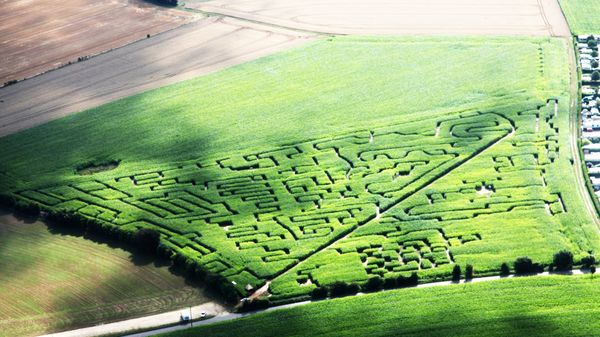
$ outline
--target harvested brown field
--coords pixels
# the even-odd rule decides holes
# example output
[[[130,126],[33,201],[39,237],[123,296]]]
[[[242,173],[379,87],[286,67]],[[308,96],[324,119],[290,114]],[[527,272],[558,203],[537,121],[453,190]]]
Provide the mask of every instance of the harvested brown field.
[[[89,59],[4,88],[0,88],[0,136],[6,135],[27,128],[79,111],[144,91],[199,76],[254,59],[300,44],[310,39],[310,34],[255,24],[235,19],[210,17],[172,30]]]
[[[71,233],[50,228],[41,222],[30,219],[19,219],[0,209],[0,290],[0,336],[29,336],[103,323],[211,302],[202,289],[188,285],[183,277],[171,273],[167,267],[154,264],[152,260],[108,244],[91,241],[77,233]],[[222,306],[215,303],[213,307],[222,311]]]
[[[365,0],[350,1],[342,0],[308,0],[304,1],[288,0],[247,0],[243,1],[233,0],[200,1],[191,0],[186,2],[186,6],[208,12],[215,13],[299,29],[337,34],[452,35],[505,35],[570,36],[569,31],[556,0]]]
[[[21,80],[74,61],[81,57],[97,54],[132,42],[176,27],[193,20],[194,16],[186,12],[152,5],[140,0],[64,0],[59,2],[52,0],[0,0],[0,75],[0,84],[13,80]]]

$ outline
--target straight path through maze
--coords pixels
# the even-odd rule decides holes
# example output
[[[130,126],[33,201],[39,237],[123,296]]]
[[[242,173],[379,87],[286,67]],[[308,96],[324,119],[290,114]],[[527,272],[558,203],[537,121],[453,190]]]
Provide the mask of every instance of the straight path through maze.
[[[553,99],[532,109],[503,114],[515,128],[491,145],[477,150],[464,162],[413,193],[409,193],[381,213],[379,218],[373,218],[340,239],[317,251],[272,281],[270,287],[272,301],[292,295],[298,296],[307,294],[316,285],[327,285],[339,280],[361,283],[374,276],[385,278],[417,272],[422,276],[449,275],[456,260],[454,255],[458,254],[461,259],[460,264],[471,255],[492,254],[489,262],[477,256],[483,263],[476,266],[481,271],[497,269],[505,254],[517,248],[527,252],[527,245],[519,245],[523,237],[529,237],[532,243],[543,245],[551,251],[556,243],[569,244],[564,236],[563,217],[568,211],[557,181],[555,166],[559,164],[558,129],[556,122],[557,110]],[[538,226],[544,226],[549,235],[540,237]]]
[[[233,153],[214,160],[205,159],[162,166],[154,170],[115,176],[103,174],[101,179],[90,176],[81,177],[67,185],[45,186],[15,193],[20,198],[91,218],[99,222],[129,230],[146,227],[159,229],[163,235],[163,244],[214,272],[221,274],[236,282],[243,293],[247,284],[255,288],[265,281],[297,266],[309,265],[313,256],[317,259],[334,251],[343,256],[348,251],[360,252],[364,257],[352,271],[362,275],[436,268],[453,262],[450,247],[483,239],[481,235],[473,230],[458,234],[445,231],[443,221],[466,219],[478,212],[506,212],[519,207],[537,206],[538,202],[523,194],[523,200],[500,198],[500,182],[485,183],[465,180],[462,187],[455,189],[452,184],[436,193],[432,191],[436,183],[458,170],[468,162],[469,166],[488,153],[484,150],[506,139],[522,137],[513,133],[515,122],[538,118],[543,121],[538,128],[545,134],[542,146],[531,147],[532,157],[537,156],[533,169],[539,175],[557,150],[552,134],[558,131],[552,127],[553,112],[540,108],[509,114],[466,112],[435,121],[420,121],[361,131],[336,137],[286,145],[275,149],[245,155]],[[467,189],[475,194],[478,187],[481,194],[497,193],[485,203],[479,200],[455,216],[436,207],[453,207],[451,202]],[[517,171],[525,157],[495,155],[490,166],[496,175]],[[560,212],[558,198],[546,193],[538,200],[554,212]],[[393,257],[390,247],[396,244],[396,262],[379,266],[382,252]],[[351,243],[363,239],[366,234],[380,236],[361,249]],[[305,272],[297,281],[320,283],[325,282]],[[517,131],[536,133],[523,124]],[[396,240],[392,245],[384,244],[386,240]],[[413,245],[406,244],[412,236]],[[285,273],[283,279],[294,273]]]

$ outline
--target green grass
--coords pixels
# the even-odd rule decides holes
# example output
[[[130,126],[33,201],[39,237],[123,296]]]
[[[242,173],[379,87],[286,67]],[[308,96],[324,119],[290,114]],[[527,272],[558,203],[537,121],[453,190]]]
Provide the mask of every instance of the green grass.
[[[579,258],[600,247],[595,229],[578,196],[569,146],[568,77],[565,42],[559,39],[491,38],[367,38],[348,37],[323,40],[201,78],[141,94],[0,139],[0,171],[13,178],[4,180],[4,189],[24,201],[79,214],[128,232],[147,227],[162,232],[162,243],[192,261],[235,282],[241,293],[247,284],[258,287],[271,278],[272,301],[308,294],[314,287],[338,280],[362,283],[372,276],[392,277],[416,271],[425,280],[447,278],[454,264],[473,264],[477,275],[497,272],[501,263],[525,254],[546,265],[557,250],[570,249]],[[121,160],[116,169],[80,177],[74,170],[84,163]],[[484,185],[494,192],[486,195]]]
[[[19,223],[9,216],[0,214],[0,303],[0,336],[29,336],[92,325],[175,309],[208,301],[202,291],[187,285],[182,277],[175,276],[165,267],[157,267],[150,263],[135,266],[128,252],[76,236],[52,233],[43,223]]]
[[[159,335],[174,337],[201,336],[243,336],[251,332],[253,337],[280,336],[293,337],[308,336],[378,336],[459,336],[463,337],[476,336],[595,336],[600,326],[596,318],[600,313],[600,281],[597,277],[592,280],[589,276],[554,276],[517,278],[490,282],[429,288],[405,289],[319,302],[292,308],[263,313],[240,319]]]
[[[600,2],[593,0],[558,0],[569,24],[572,33],[577,35],[584,34],[600,34],[600,22],[598,19],[598,14],[600,14]]]

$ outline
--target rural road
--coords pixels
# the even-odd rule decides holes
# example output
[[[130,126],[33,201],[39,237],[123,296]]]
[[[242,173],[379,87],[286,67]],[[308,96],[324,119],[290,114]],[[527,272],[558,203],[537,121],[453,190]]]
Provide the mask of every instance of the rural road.
[[[147,329],[168,324],[178,324],[181,312],[189,312],[190,308],[182,308],[182,309],[159,314],[112,323],[99,325],[91,327],[68,331],[54,334],[45,335],[42,337],[88,337],[109,334],[117,334],[138,329]],[[222,317],[227,317],[230,315],[225,308],[212,302],[210,302],[198,306],[192,307],[192,317],[200,317],[201,312],[206,312],[208,315],[215,316],[215,319]]]
[[[140,329],[150,329],[157,326],[173,325],[171,326],[125,335],[127,337],[144,337],[189,328],[188,324],[183,325],[179,324],[180,312],[187,312],[190,308],[183,308],[180,310],[172,311],[167,313],[155,315],[113,323],[106,324],[82,329],[74,330],[42,336],[43,337],[86,337],[123,333]],[[191,308],[193,309],[192,317],[198,317],[201,311],[205,311],[209,314],[215,314],[216,316],[212,318],[200,321],[194,322],[193,326],[205,325],[223,321],[227,321],[268,311],[278,310],[312,303],[312,301],[303,301],[269,308],[267,309],[245,313],[230,313],[217,306],[211,307],[212,303]],[[464,279],[459,283],[447,281],[419,284],[416,288],[423,288],[449,286],[460,284],[465,284]],[[580,270],[573,270],[572,272],[566,273],[553,273],[545,272],[526,277],[545,277],[553,275],[582,275],[585,273]],[[517,277],[513,275],[510,275],[505,277],[495,276],[475,278],[468,282],[474,283],[494,281],[506,278]],[[356,295],[359,296],[364,295],[362,292]]]
[[[259,25],[228,18],[210,17],[131,44],[81,62],[43,74],[7,87],[0,88],[0,137],[27,128],[76,112],[134,94],[210,73],[237,64],[245,62],[303,43],[311,39],[312,35],[300,32]]]
[[[301,44],[316,37],[307,31],[339,34],[498,35],[554,36],[567,37],[571,34],[556,0],[457,0],[450,9],[447,0],[399,1],[382,0],[349,2],[341,0],[299,2],[290,0],[251,0],[240,2],[229,0],[190,3],[194,9],[214,15],[94,57],[0,89],[0,137],[61,117],[140,92],[203,75]],[[189,309],[185,309],[113,323],[49,335],[53,337],[82,337],[123,332],[177,323],[181,312]],[[207,304],[191,308],[196,318],[202,310],[216,317],[193,324],[196,326],[243,317],[254,313],[239,314],[227,312],[218,306],[211,307]],[[581,193],[587,208],[600,229],[600,224],[584,184],[581,168],[575,165]],[[580,160],[577,148],[577,115],[571,120],[572,150],[576,164]],[[130,336],[147,336],[188,327],[177,325]],[[453,282],[438,282],[419,285],[418,287],[448,286]],[[470,282],[484,282],[501,279],[496,277],[475,278]],[[311,303],[307,301],[268,309],[273,310]],[[572,274],[583,274],[580,270]],[[549,276],[547,272],[538,276]]]

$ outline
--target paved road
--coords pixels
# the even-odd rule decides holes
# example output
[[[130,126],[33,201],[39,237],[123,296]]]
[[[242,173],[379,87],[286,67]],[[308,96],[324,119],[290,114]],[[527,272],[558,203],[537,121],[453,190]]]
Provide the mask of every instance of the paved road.
[[[192,23],[78,63],[0,89],[0,136],[6,135],[27,128],[79,111],[137,93],[199,76],[241,63],[300,44],[310,39],[312,35],[304,33],[250,23],[229,18],[211,17]]]
[[[151,328],[154,326],[164,326],[170,324],[178,324],[180,312],[189,310],[187,307],[182,309],[162,314],[155,315],[92,327],[43,336],[44,337],[82,337],[99,336],[105,334],[116,334],[143,328]],[[210,314],[215,314],[215,317],[202,321],[194,322],[192,326],[198,326],[236,319],[267,311],[279,310],[308,304],[312,301],[304,301],[270,308],[263,310],[247,313],[229,313],[219,306],[209,307],[212,303],[193,308],[193,317],[197,317],[201,311],[205,311]],[[162,333],[185,329],[189,328],[189,325],[175,325],[171,326],[128,335],[125,337],[142,337],[151,336]],[[458,283],[448,281],[420,284],[416,288],[423,288],[449,286],[466,283],[464,280]],[[488,282],[502,279],[516,277],[513,275],[505,277],[496,276],[473,278],[470,283]],[[579,270],[572,271],[563,275],[583,275],[584,273]],[[545,272],[530,277],[545,277],[557,274],[552,274]],[[356,295],[358,296],[364,295],[362,292]]]
[[[178,324],[181,312],[189,312],[190,307],[164,313],[137,318],[124,321],[106,324],[80,329],[41,336],[44,337],[85,337],[98,336],[108,334],[117,334],[139,329],[146,329],[168,324]],[[192,312],[192,317],[199,317],[201,312],[205,312],[209,315],[214,315],[215,318],[222,317],[229,317],[229,312],[223,307],[217,304],[211,302],[196,306],[191,308]],[[178,327],[187,327],[179,325]]]

